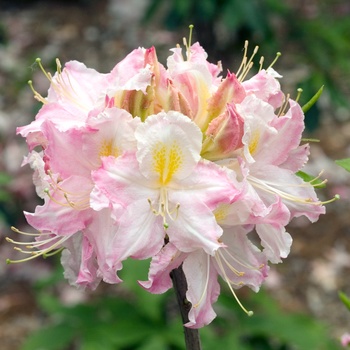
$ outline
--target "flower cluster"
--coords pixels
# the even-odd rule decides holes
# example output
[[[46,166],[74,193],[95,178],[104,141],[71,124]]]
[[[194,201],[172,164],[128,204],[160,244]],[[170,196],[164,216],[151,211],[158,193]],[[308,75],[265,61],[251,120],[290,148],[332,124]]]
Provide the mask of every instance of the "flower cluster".
[[[313,223],[326,210],[315,194],[313,182],[306,182],[296,174],[308,160],[309,145],[300,141],[304,126],[304,114],[298,102],[283,94],[278,80],[280,76],[271,66],[246,79],[253,63],[247,56],[247,44],[241,66],[236,74],[229,72],[223,78],[221,64],[208,63],[205,51],[198,43],[185,45],[185,58],[179,46],[171,50],[166,68],[158,62],[155,49],[138,48],[130,53],[107,74],[102,74],[76,61],[67,62],[63,69],[57,60],[57,72],[52,76],[38,63],[50,81],[48,95],[45,99],[32,87],[35,98],[44,104],[31,124],[18,128],[18,133],[26,139],[30,151],[24,162],[33,168],[37,193],[45,202],[32,213],[24,212],[28,223],[37,230],[29,250],[16,248],[30,256],[26,260],[62,250],[62,261],[67,279],[74,285],[95,288],[101,280],[110,283],[120,283],[119,273],[126,258],[141,259],[152,258],[148,279],[138,283],[151,293],[162,293],[172,287],[170,272],[181,264],[188,284],[187,298],[191,305],[187,327],[198,328],[210,323],[216,315],[212,307],[219,294],[218,274],[232,290],[245,285],[257,291],[268,274],[268,263],[278,263],[289,254],[292,240],[285,228],[292,218],[304,215]]]

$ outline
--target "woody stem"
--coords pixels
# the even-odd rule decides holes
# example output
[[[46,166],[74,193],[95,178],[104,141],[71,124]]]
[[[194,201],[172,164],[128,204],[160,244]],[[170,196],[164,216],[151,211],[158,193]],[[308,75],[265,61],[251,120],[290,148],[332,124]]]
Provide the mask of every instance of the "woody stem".
[[[172,270],[170,274],[173,282],[174,289],[176,294],[178,305],[179,306],[183,324],[189,322],[188,315],[191,308],[191,304],[186,298],[187,286],[187,282],[181,265],[176,269]],[[192,329],[184,326],[184,334],[185,338],[186,350],[201,350],[201,346],[199,333],[198,329]]]

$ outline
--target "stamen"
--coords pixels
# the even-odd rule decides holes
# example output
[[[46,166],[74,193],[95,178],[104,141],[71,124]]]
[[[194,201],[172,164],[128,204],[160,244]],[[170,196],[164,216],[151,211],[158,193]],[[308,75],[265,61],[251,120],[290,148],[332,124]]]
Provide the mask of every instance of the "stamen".
[[[64,249],[64,247],[59,247],[71,236],[62,236],[64,237],[56,236],[52,236],[48,238],[43,240],[32,242],[29,244],[26,242],[16,241],[6,236],[6,241],[18,245],[14,247],[14,250],[21,252],[22,254],[31,255],[23,259],[15,260],[7,259],[6,262],[7,264],[14,263],[18,263],[28,261],[36,258],[40,256],[46,257],[51,256],[58,253]],[[45,236],[52,235],[52,233],[44,233],[40,232],[36,234],[23,232],[13,227],[11,229],[16,232],[26,235],[33,236]],[[52,243],[52,245],[46,248],[41,249],[42,246],[46,246]],[[17,246],[25,246],[26,250],[25,250]],[[38,249],[38,251],[32,251],[32,249]]]
[[[265,56],[261,56],[259,63],[259,72],[263,69],[264,57]]]
[[[255,47],[249,61],[247,57],[248,41],[245,41],[244,50],[244,56],[242,60],[242,62],[236,74],[239,81],[242,82],[245,78],[254,64],[252,61],[259,49],[259,46],[255,46]],[[242,71],[240,75],[239,74],[242,69]]]
[[[253,311],[249,311],[243,306],[233,289],[231,284],[235,284],[228,278],[219,256],[215,255],[215,257],[217,261],[223,276],[225,281],[227,284],[230,290],[236,301],[241,308],[248,316],[252,316],[254,314]],[[242,285],[242,283],[239,283],[239,285]]]
[[[285,113],[285,111],[289,103],[290,94],[287,94],[287,95],[284,102],[280,108],[280,109],[277,115],[279,117],[284,115]]]
[[[301,141],[306,142],[320,142],[320,140],[319,139],[311,138],[302,138]]]
[[[56,250],[51,252],[45,253],[42,255],[44,259],[45,258],[50,257],[58,254],[64,250],[65,248],[63,247],[61,248],[60,248]]]
[[[191,51],[190,48],[192,44],[192,36],[194,25],[190,24],[189,27],[190,33],[189,31],[189,36],[188,43],[185,37],[183,39],[183,43],[186,49],[187,60],[189,60],[191,55]]]
[[[254,266],[249,264],[249,265],[239,259],[235,256],[230,253],[229,250],[225,249],[226,248],[221,248],[218,252],[220,255],[224,260],[226,264],[230,269],[232,271],[239,276],[244,276],[245,273],[239,271],[232,266],[225,257],[223,253],[224,251],[227,255],[227,256],[236,262],[240,265],[250,270],[257,270],[261,268],[260,266],[258,267]]]
[[[50,193],[48,188],[45,188],[44,191],[49,197],[53,202],[61,206],[68,207],[70,207],[77,210],[84,210],[90,208],[89,199],[90,192],[75,193],[67,191],[64,189],[58,184],[59,180],[55,180],[52,174],[49,170],[48,173],[52,181],[52,183],[50,183],[50,186],[53,191],[57,191],[62,192],[62,194],[65,200],[65,202],[58,201],[58,200],[53,197]],[[74,200],[69,199],[69,196],[76,198],[76,199],[80,198],[80,200]]]
[[[13,226],[11,226],[11,230],[17,233],[24,235],[31,236],[35,236],[35,237],[43,235],[48,235],[51,233],[43,233],[39,231],[38,233],[30,233],[22,231],[21,231],[15,227]]]
[[[245,65],[247,58],[247,52],[249,43],[248,40],[246,40],[244,45],[244,49],[243,58],[240,66],[236,73],[236,76],[238,76],[241,70]]]
[[[43,96],[34,89],[32,80],[30,80],[29,79],[28,84],[30,87],[34,95],[34,98],[40,102],[44,104],[47,104],[48,102]]]
[[[295,101],[298,102],[300,98],[303,91],[303,89],[302,88],[298,88],[297,90],[297,94],[298,93],[296,98]]]
[[[38,65],[39,66],[41,70],[49,81],[52,82],[52,77],[50,73],[46,72],[46,71],[43,66],[41,62],[41,58],[36,58],[36,60],[35,60]]]
[[[150,206],[150,208],[153,214],[157,216],[161,216],[163,219],[163,225],[166,230],[169,226],[169,225],[167,221],[167,217],[169,217],[173,222],[177,219],[179,211],[180,205],[178,202],[173,209],[169,210],[169,205],[166,188],[161,188],[160,191],[160,196],[158,206],[158,210],[154,208],[151,199],[147,199]]]
[[[340,195],[339,194],[335,194],[333,198],[327,201],[323,201],[321,202],[323,205],[328,204],[340,199]]]
[[[304,187],[310,184],[315,187],[321,184],[314,184],[307,182],[299,185],[291,184],[285,184],[281,185],[273,183],[267,181],[263,181],[250,175],[249,174],[248,179],[252,184],[254,186],[265,191],[272,194],[276,194],[284,199],[303,204],[308,204],[320,206],[321,205],[328,204],[337,200],[341,198],[337,193],[332,199],[325,201],[315,201],[310,198],[304,198],[293,195],[282,190],[277,189],[275,186],[290,187]]]
[[[277,51],[276,56],[275,58],[269,66],[268,69],[273,67],[273,66],[277,61],[282,54],[280,53],[282,52],[278,52]]]
[[[207,273],[206,277],[205,286],[202,292],[202,293],[201,297],[200,297],[198,302],[194,305],[193,304],[193,308],[197,308],[201,303],[205,296],[208,287],[209,279],[209,275],[210,261],[210,257],[211,256],[207,255],[207,270],[206,268]]]
[[[44,68],[39,57],[38,59],[37,57],[36,62],[45,76],[51,84],[51,86],[58,95],[64,96],[74,104],[80,108],[86,111],[86,106],[79,101],[79,95],[76,93],[70,78],[70,76],[66,70],[62,70],[62,66],[58,58],[56,59],[57,73],[54,81],[51,73],[47,72]],[[43,103],[47,103],[35,90],[31,87],[34,94],[34,97]],[[65,77],[68,81],[69,89],[67,89],[67,82],[63,78],[63,74],[65,74]],[[74,93],[75,97],[71,94]]]

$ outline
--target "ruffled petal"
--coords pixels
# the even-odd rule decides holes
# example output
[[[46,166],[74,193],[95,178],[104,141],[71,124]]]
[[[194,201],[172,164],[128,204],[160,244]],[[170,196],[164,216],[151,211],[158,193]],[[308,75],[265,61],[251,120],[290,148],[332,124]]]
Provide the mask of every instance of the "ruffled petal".
[[[88,288],[93,290],[97,287],[101,280],[101,278],[97,276],[97,265],[94,253],[90,244],[87,238],[83,236],[81,232],[72,236],[72,238],[66,241],[65,244],[66,249],[64,249],[61,255],[61,263],[64,268],[64,277],[68,280],[70,284],[80,288]]]
[[[57,186],[50,192],[50,197],[45,197],[45,202],[43,206],[37,206],[34,213],[25,212],[26,219],[30,225],[40,231],[48,231],[60,235],[68,235],[84,229],[91,221],[91,214],[89,204],[89,195],[92,188],[92,183],[84,177],[73,176],[55,185]]]
[[[211,257],[201,250],[197,250],[189,255],[185,260],[183,264],[183,270],[186,278],[188,289],[186,294],[186,298],[192,305],[188,315],[189,321],[184,325],[189,328],[200,328],[208,324],[217,316],[211,305],[216,302],[220,292],[220,287],[217,278],[217,272],[211,261]]]
[[[162,184],[167,184],[172,181],[176,180],[180,180],[188,176],[193,170],[200,158],[202,135],[199,128],[188,118],[179,112],[172,111],[168,112],[164,112],[148,117],[145,123],[141,124],[136,130],[135,134],[138,149],[137,156],[140,165],[140,169],[144,176],[151,180],[158,181]]]
[[[179,251],[172,243],[167,243],[161,250],[158,254],[155,255],[152,259],[148,276],[148,281],[139,281],[139,283],[143,288],[152,293],[156,294],[160,294],[165,292],[172,287],[172,281],[170,277],[171,271],[179,267],[185,258],[186,258],[187,254],[179,252]]]
[[[108,257],[113,253],[113,245],[118,228],[118,224],[113,220],[110,209],[104,209],[97,212],[93,212],[93,219],[91,223],[84,231],[84,235],[88,238],[95,253],[98,266],[98,275],[103,277],[104,282],[111,283],[118,283],[122,280],[116,275],[116,271],[121,269],[121,262],[117,260],[112,262]]]
[[[267,276],[268,270],[267,257],[249,240],[247,235],[248,231],[243,226],[238,226],[225,230],[222,238],[221,238],[226,247],[221,248],[216,252],[214,262],[217,270],[226,283],[236,289],[246,285],[257,292]]]
[[[171,243],[173,243],[181,252],[191,252],[201,248],[208,254],[213,255],[215,250],[217,250],[223,244],[219,242],[219,239],[222,234],[222,228],[217,223],[214,215],[210,209],[205,205],[199,202],[195,202],[189,198],[186,199],[182,197],[179,203],[181,203],[176,215],[175,220],[170,222],[167,231]]]

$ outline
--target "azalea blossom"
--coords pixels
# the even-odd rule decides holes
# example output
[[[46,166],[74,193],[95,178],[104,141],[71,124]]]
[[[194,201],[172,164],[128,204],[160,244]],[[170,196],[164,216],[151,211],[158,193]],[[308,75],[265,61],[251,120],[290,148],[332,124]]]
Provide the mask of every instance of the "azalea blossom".
[[[341,337],[341,345],[344,347],[348,347],[350,343],[350,334],[348,333],[344,333]]]
[[[299,103],[283,93],[280,82],[282,77],[270,66],[265,69],[261,60],[259,70],[248,79],[257,50],[248,58],[248,43],[245,44],[242,64],[235,73],[229,71],[224,76],[221,63],[209,63],[205,50],[197,43],[186,43],[184,54],[180,46],[172,48],[165,67],[158,61],[155,47],[135,49],[107,73],[100,73],[76,61],[68,62],[63,68],[57,59],[57,73],[51,75],[37,62],[51,84],[46,98],[41,96],[30,83],[35,98],[43,104],[34,121],[17,129],[17,133],[26,139],[30,153],[23,161],[34,170],[33,180],[38,196],[44,200],[32,213],[24,212],[27,222],[37,231],[29,233],[13,228],[15,232],[31,236],[34,240],[30,244],[8,238],[26,258],[11,263],[62,252],[61,260],[66,278],[75,286],[94,289],[100,282],[121,283],[118,273],[126,259],[152,259],[147,281],[139,281],[140,285],[151,293],[162,293],[172,287],[170,272],[181,265],[188,285],[186,296],[191,305],[187,327],[198,328],[210,323],[217,316],[213,306],[220,293],[219,275],[247,315],[252,313],[245,309],[236,296],[235,290],[246,285],[256,292],[267,277],[270,263],[280,263],[290,253],[292,238],[285,228],[294,217],[304,216],[314,223],[325,211],[324,203],[317,198],[314,180],[307,182],[297,175],[307,162],[310,150],[309,145],[303,142],[304,114]]]
[[[97,209],[118,205],[115,216],[120,225],[115,242],[115,248],[112,259],[123,260],[130,256],[141,259],[153,256],[159,251],[164,243],[165,236],[180,250],[184,252],[193,251],[200,248],[211,255],[222,245],[219,240],[222,230],[215,220],[213,210],[221,201],[232,201],[240,195],[240,191],[228,176],[226,170],[212,163],[200,160],[200,152],[202,135],[199,128],[187,117],[178,112],[173,111],[167,113],[163,112],[148,117],[145,123],[139,125],[135,132],[137,143],[137,152],[129,152],[118,158],[110,157],[104,159],[102,167],[93,173],[95,188],[92,194],[92,207]],[[121,213],[120,207],[125,208]]]

